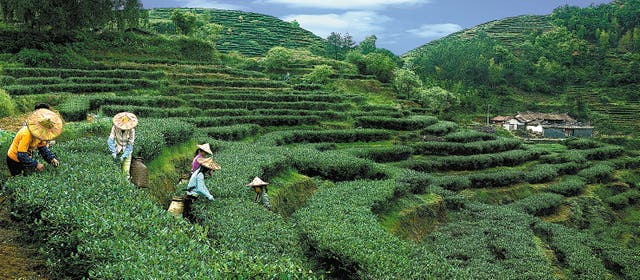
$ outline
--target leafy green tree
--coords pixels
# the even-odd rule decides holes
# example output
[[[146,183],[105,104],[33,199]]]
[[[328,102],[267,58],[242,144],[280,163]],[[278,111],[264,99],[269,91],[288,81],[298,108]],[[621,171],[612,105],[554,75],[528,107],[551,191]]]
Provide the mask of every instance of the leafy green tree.
[[[171,19],[174,23],[180,33],[184,35],[190,35],[197,27],[198,19],[196,15],[190,12],[186,12],[178,10],[174,10]]]
[[[391,81],[393,77],[393,72],[397,67],[393,60],[387,56],[383,54],[377,53],[371,53],[365,56],[364,60],[366,67],[366,73],[369,74],[375,75],[378,80],[385,83]]]
[[[341,33],[331,32],[328,38],[327,36],[325,49],[327,56],[331,57],[337,60],[341,60],[345,57],[346,53],[354,48],[355,44],[352,37],[347,32],[344,36]]]
[[[405,69],[396,69],[393,74],[393,79],[392,86],[396,93],[401,96],[405,96],[408,98],[412,98],[412,95],[422,86],[422,82],[419,78],[413,71]]]
[[[99,28],[103,27],[108,23],[115,23],[122,28],[136,26],[142,13],[142,3],[138,0],[98,0],[86,1],[50,0],[45,1],[41,0],[0,0],[0,9],[5,22],[31,29],[43,31],[50,31],[54,33],[61,33],[88,28]]]
[[[331,66],[327,65],[315,65],[313,70],[309,73],[303,76],[303,80],[309,83],[311,83],[324,84],[328,82],[330,78],[335,72],[333,68]]]
[[[431,88],[426,89],[424,88],[420,90],[419,95],[419,99],[420,103],[424,106],[431,112],[436,115],[439,115],[448,110],[460,104],[460,99],[458,95],[436,86]]]
[[[215,43],[220,37],[220,35],[224,27],[221,25],[213,23],[206,23],[196,29],[193,33],[193,35],[197,38],[201,39],[215,45]]]
[[[288,49],[283,47],[278,46],[270,49],[265,56],[261,61],[261,65],[266,69],[272,71],[281,71],[287,68],[292,62],[293,56],[292,51]]]
[[[357,67],[360,74],[366,74],[366,68],[365,57],[361,52],[356,50],[352,50],[347,53],[345,59],[347,62],[351,63]]]
[[[365,38],[358,46],[361,52],[365,55],[374,51],[377,49],[376,44],[377,37],[374,35],[370,35]]]
[[[298,21],[294,19],[291,23],[291,26],[295,28],[300,28],[300,25]]]

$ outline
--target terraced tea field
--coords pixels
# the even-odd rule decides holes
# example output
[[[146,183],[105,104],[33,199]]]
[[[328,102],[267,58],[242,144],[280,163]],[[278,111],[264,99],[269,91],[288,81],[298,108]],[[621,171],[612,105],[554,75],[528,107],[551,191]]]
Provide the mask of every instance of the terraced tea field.
[[[576,279],[580,278],[639,279],[637,246],[640,233],[637,221],[640,197],[637,184],[639,160],[624,148],[581,138],[559,144],[524,144],[521,140],[462,126],[402,107],[385,85],[366,77],[348,79],[351,91],[332,88],[273,79],[266,73],[215,65],[180,63],[144,63],[122,60],[94,69],[56,69],[9,67],[3,69],[2,84],[20,106],[27,108],[40,101],[50,102],[68,122],[53,149],[61,160],[61,167],[28,177],[11,178],[6,184],[14,212],[44,244],[47,267],[54,277],[119,279],[126,278],[252,278],[418,279],[439,278],[485,279],[494,278]],[[140,117],[134,154],[143,158],[150,170],[151,185],[139,190],[118,173],[105,148],[112,114],[122,111],[132,111]],[[188,169],[195,143],[209,142],[222,168],[205,181],[216,201],[195,201],[192,220],[177,219],[165,211],[172,195],[181,195],[185,185],[175,183]],[[253,203],[254,192],[245,186],[255,175],[268,182],[273,212]],[[350,77],[348,73],[337,73],[335,80]],[[85,121],[88,114],[95,116],[92,122]],[[314,65],[300,65],[300,69],[310,69]]]

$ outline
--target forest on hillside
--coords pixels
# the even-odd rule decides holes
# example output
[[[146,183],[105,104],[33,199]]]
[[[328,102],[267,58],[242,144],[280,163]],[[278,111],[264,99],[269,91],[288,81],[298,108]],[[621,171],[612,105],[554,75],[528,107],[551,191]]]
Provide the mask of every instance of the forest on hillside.
[[[600,115],[597,102],[589,102],[592,96],[603,103],[627,102],[633,105],[638,99],[637,91],[640,74],[640,0],[623,0],[584,8],[567,6],[559,7],[549,16],[526,16],[496,21],[454,34],[423,46],[404,55],[409,62],[409,66],[423,81],[429,81],[459,94],[463,100],[462,111],[481,112],[489,105],[497,115],[525,110],[564,111],[584,121],[593,120],[611,134],[622,127],[606,127],[611,120],[608,116]],[[623,129],[624,133],[633,133],[637,125]],[[525,102],[532,99],[538,102]]]
[[[640,279],[640,141],[636,135],[623,135],[638,126],[637,76],[628,75],[637,59],[638,0],[620,1],[585,8],[561,7],[549,16],[523,16],[492,21],[428,44],[399,57],[377,45],[375,34],[356,44],[349,34],[332,33],[323,39],[293,23],[254,13],[213,9],[143,9],[138,0],[46,1],[0,1],[0,150],[7,151],[36,103],[47,102],[64,120],[64,129],[50,146],[60,164],[26,176],[9,176],[8,165],[0,162],[0,266],[1,278],[33,278],[19,269],[33,263],[36,273],[52,279]],[[509,114],[525,110],[567,111],[584,121],[595,122],[597,133],[592,138],[533,139],[488,123],[488,114]],[[202,179],[214,200],[197,197],[183,214],[168,212],[169,205],[184,198],[191,172],[195,148],[209,143],[211,157],[221,168]],[[112,157],[107,145],[115,114],[133,112],[138,118],[132,156],[139,172],[122,172],[123,162]],[[17,247],[28,255],[19,266],[7,261]],[[267,184],[264,194],[249,186],[257,176]],[[36,152],[33,158],[45,162]]]

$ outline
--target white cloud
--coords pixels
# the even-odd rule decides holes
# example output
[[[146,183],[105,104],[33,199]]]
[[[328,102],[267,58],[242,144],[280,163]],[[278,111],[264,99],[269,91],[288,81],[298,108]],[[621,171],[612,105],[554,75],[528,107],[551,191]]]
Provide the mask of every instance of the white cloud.
[[[411,33],[419,37],[424,38],[436,38],[443,37],[452,33],[462,30],[462,28],[460,25],[449,23],[442,24],[427,24],[423,25],[416,29],[407,30],[407,32]]]
[[[222,1],[206,0],[186,0],[184,6],[182,7],[197,8],[212,8],[216,9],[237,10],[242,10],[243,6],[239,5],[220,3]]]
[[[295,20],[299,23],[302,28],[306,29],[323,38],[327,38],[331,32],[335,32],[344,34],[349,33],[355,41],[361,41],[366,37],[384,29],[382,25],[392,19],[388,17],[371,11],[354,11],[341,14],[302,15],[289,15],[282,18],[284,20],[289,22]]]
[[[262,2],[281,4],[297,7],[314,8],[337,9],[350,10],[361,9],[376,10],[383,9],[388,6],[412,5],[417,4],[429,3],[431,0],[301,0],[262,0]]]

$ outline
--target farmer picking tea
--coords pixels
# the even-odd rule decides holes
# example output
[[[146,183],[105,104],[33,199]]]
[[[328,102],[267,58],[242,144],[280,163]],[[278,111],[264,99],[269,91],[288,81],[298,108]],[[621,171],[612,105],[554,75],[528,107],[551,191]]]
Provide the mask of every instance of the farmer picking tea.
[[[108,140],[108,146],[112,156],[116,162],[118,159],[118,155],[121,154],[119,157],[119,161],[122,162],[122,170],[127,176],[128,180],[130,177],[130,169],[135,138],[135,128],[138,124],[138,120],[135,114],[128,112],[120,112],[114,116],[112,120],[113,124]]]
[[[34,171],[44,171],[44,165],[36,161],[33,156],[33,152],[37,149],[46,162],[56,167],[60,164],[55,155],[51,152],[49,148],[48,142],[58,137],[62,131],[64,122],[59,114],[46,108],[38,108],[28,118],[24,126],[17,133],[7,153],[7,165],[12,177],[21,174],[26,175]]]
[[[199,158],[204,158],[207,154],[212,155],[213,155],[213,153],[208,142],[204,144],[196,145],[197,149],[194,154],[194,159],[193,157],[192,163],[191,174],[192,174],[200,167],[200,163],[198,161]]]
[[[221,168],[219,164],[214,161],[212,157],[206,158],[198,158],[197,160],[200,165],[196,170],[191,176],[189,182],[187,186],[187,196],[193,196],[202,195],[213,202],[214,198],[210,193],[207,188],[204,181],[205,177],[211,177],[214,170],[220,170]]]
[[[254,202],[258,203],[262,202],[263,205],[269,210],[271,210],[271,207],[269,197],[267,193],[267,187],[270,183],[265,182],[258,177],[255,177],[252,182],[248,183],[247,186],[252,187],[253,187],[254,191],[255,191],[256,195]]]

